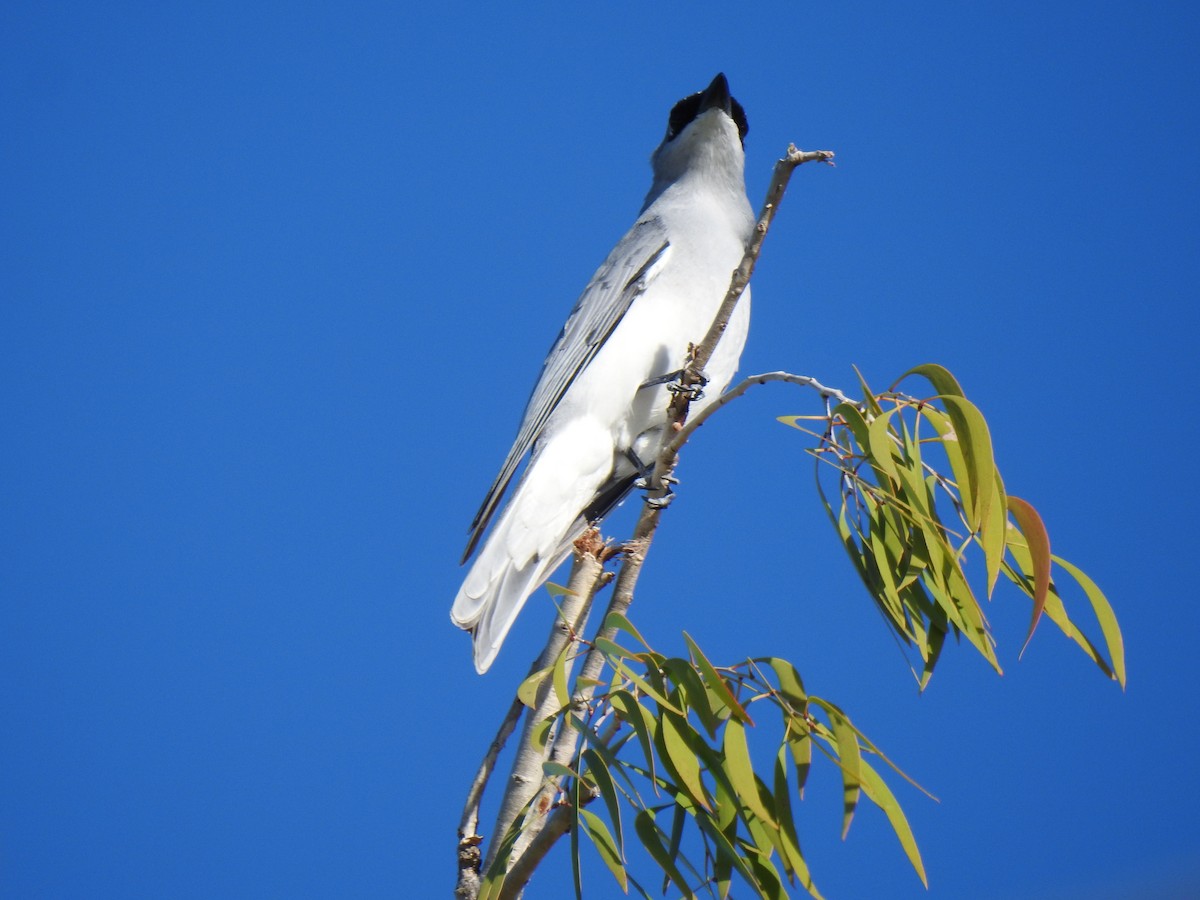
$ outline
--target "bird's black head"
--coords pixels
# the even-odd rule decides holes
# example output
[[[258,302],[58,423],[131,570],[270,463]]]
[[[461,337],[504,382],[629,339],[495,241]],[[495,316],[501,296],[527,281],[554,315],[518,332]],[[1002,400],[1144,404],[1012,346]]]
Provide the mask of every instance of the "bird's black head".
[[[748,124],[744,110],[740,103],[731,96],[727,79],[723,73],[719,73],[705,90],[689,96],[677,102],[670,112],[666,141],[670,141],[679,134],[697,117],[710,109],[720,108],[732,119],[737,126],[740,138],[743,144],[748,130]]]

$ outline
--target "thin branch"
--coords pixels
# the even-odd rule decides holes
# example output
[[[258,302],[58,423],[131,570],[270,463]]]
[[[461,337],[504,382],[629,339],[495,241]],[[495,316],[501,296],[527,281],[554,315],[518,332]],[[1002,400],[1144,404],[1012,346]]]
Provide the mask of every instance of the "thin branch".
[[[832,165],[833,151],[801,151],[790,144],[784,157],[776,161],[770,185],[751,240],[738,267],[734,272],[725,298],[707,333],[695,350],[689,369],[693,377],[701,374],[726,328],[738,301],[749,282],[760,255],[763,243],[795,168],[806,162],[824,162]],[[677,399],[687,396],[679,393]],[[692,384],[699,383],[699,377]]]
[[[720,408],[748,391],[751,387],[771,382],[782,382],[811,387],[817,390],[823,398],[833,398],[839,402],[857,406],[859,402],[850,398],[841,391],[824,385],[813,377],[796,375],[781,371],[777,371],[747,377],[741,382],[727,390],[695,416],[687,421],[666,448],[668,452],[676,453],[705,421]]]
[[[480,845],[483,839],[477,833],[480,803],[498,757],[521,717],[525,705],[518,699],[514,699],[478,770],[468,793],[458,831],[458,860],[459,872],[455,892],[456,900],[473,900],[477,897],[480,886],[479,872],[481,860]],[[536,671],[536,662],[529,673]]]

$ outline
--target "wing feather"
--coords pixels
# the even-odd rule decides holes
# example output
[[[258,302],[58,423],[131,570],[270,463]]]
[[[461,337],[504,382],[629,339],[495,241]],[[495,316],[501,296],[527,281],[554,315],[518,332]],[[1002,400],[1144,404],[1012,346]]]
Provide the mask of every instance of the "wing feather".
[[[520,462],[533,446],[566,392],[600,349],[638,295],[644,292],[654,273],[653,268],[669,247],[664,225],[658,217],[652,216],[638,221],[613,250],[583,291],[547,357],[527,405],[516,439],[470,527],[470,538],[462,560],[469,558],[496,511]]]

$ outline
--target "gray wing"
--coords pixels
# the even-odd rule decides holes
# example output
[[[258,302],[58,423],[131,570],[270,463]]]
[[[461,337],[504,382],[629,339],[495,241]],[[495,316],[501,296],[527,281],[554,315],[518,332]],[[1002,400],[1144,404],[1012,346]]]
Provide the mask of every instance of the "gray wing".
[[[517,437],[470,527],[471,536],[462,560],[469,558],[495,512],[521,460],[539,437],[546,423],[571,385],[603,345],[636,297],[646,290],[647,275],[669,246],[664,226],[658,217],[650,217],[637,222],[613,250],[582,293],[546,359],[539,379],[528,402]]]

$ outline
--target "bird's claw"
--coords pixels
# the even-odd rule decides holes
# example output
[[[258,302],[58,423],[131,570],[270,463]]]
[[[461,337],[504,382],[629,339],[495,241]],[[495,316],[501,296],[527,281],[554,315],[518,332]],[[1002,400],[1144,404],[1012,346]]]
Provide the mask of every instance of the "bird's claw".
[[[671,382],[667,384],[667,390],[673,394],[681,396],[689,402],[695,402],[703,396],[703,389],[708,384],[709,380],[703,372],[696,373],[694,382],[687,384],[683,382],[685,371],[681,370]]]
[[[669,491],[660,497],[646,497],[645,502],[648,507],[654,510],[663,510],[673,501],[675,494]]]
[[[687,385],[682,383],[687,370],[680,369],[648,380],[639,386],[639,390],[650,387],[665,385],[668,391],[674,394],[683,395],[691,403],[703,397],[703,389],[709,382],[708,377],[702,372],[695,375],[695,382]]]
[[[635,490],[650,490],[650,474],[646,474],[636,479],[634,483]],[[668,475],[662,477],[662,482],[669,492],[671,489],[671,485],[678,485],[681,481],[673,476]]]
[[[676,395],[681,396],[689,402],[695,402],[703,397],[703,389],[702,385],[696,385],[686,386],[673,383],[666,386],[667,390]]]

